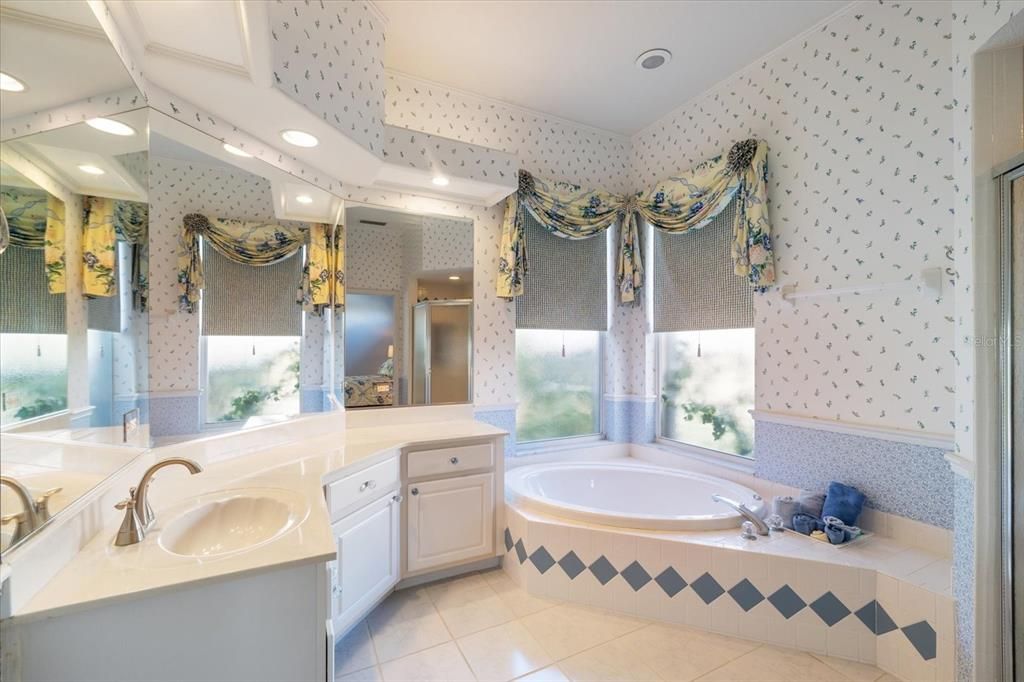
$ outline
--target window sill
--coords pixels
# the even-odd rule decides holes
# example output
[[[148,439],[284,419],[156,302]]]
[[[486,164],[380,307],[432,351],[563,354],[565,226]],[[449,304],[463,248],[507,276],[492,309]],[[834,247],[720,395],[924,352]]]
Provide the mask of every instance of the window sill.
[[[718,466],[749,475],[755,475],[755,460],[736,455],[712,450],[659,437],[652,446],[675,455],[686,457],[707,464]]]
[[[603,434],[594,434],[583,436],[569,437],[516,443],[517,456],[525,456],[555,452],[565,450],[577,449],[588,444],[609,442]]]

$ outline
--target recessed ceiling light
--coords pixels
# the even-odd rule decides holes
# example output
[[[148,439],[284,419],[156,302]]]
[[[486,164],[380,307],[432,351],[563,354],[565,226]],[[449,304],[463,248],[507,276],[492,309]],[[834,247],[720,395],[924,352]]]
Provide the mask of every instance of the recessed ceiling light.
[[[457,275],[449,275],[448,279],[454,281],[456,281],[461,280],[461,276]]]
[[[0,90],[12,92],[19,92],[24,91],[26,87],[23,82],[6,73],[0,72]]]
[[[93,165],[79,165],[78,168],[83,172],[92,175],[101,175],[106,172],[102,169]]]
[[[671,60],[672,56],[671,52],[665,49],[658,48],[645,51],[638,56],[635,62],[638,68],[645,70],[652,70],[657,69],[665,65]]]
[[[91,127],[102,132],[119,136],[131,136],[136,134],[135,129],[124,123],[112,119],[99,117],[89,119],[85,122]]]
[[[319,142],[317,138],[311,134],[297,130],[286,130],[281,133],[283,139],[290,144],[302,147],[313,147],[317,146]]]
[[[445,186],[449,185],[449,178],[442,176],[436,176],[432,179],[432,183],[437,186]]]
[[[313,198],[308,195],[298,195],[295,200],[302,204],[309,204],[313,203]]]
[[[225,143],[222,145],[224,150],[236,156],[244,158],[251,158],[254,156],[235,146]]]

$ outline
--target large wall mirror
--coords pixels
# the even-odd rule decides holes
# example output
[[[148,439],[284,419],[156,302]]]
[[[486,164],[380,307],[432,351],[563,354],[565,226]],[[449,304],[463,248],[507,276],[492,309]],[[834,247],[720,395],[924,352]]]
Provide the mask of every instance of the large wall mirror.
[[[149,209],[148,182],[148,118],[139,93],[86,2],[5,2],[0,8],[0,70],[4,73],[0,97],[0,210],[0,465],[0,552],[5,552],[43,527],[52,517],[144,450],[149,444],[147,393]]]
[[[472,221],[403,212],[371,206],[349,205],[346,211],[347,284],[344,337],[344,405],[348,409],[463,403],[472,402],[473,272],[473,226]]]
[[[154,305],[150,359],[152,428],[158,444],[276,422],[301,414],[329,410],[339,405],[334,396],[335,316],[339,316],[344,295],[340,243],[340,199],[172,118],[153,111],[150,143],[153,238],[151,263]]]

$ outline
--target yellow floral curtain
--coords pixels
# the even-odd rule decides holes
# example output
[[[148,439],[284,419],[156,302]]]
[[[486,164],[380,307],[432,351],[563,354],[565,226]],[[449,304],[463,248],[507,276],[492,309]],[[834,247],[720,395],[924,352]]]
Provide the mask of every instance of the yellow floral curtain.
[[[296,301],[312,312],[319,312],[331,305],[340,307],[344,300],[343,227],[333,234],[330,225],[314,224],[307,229],[270,222],[217,219],[194,213],[184,216],[179,242],[178,274],[179,294],[179,309],[183,312],[196,312],[204,282],[199,238],[206,239],[213,248],[233,262],[257,267],[276,263],[291,255],[304,245],[308,245],[307,261]]]
[[[85,197],[82,240],[83,278],[83,294],[90,297],[109,297],[117,294],[116,262],[117,258],[117,236],[114,221],[116,200],[103,197]]]
[[[757,291],[763,291],[775,281],[774,262],[767,207],[767,144],[750,139],[736,143],[727,154],[709,159],[687,173],[667,179],[630,197],[623,197],[598,190],[584,190],[576,185],[543,181],[521,170],[518,192],[507,199],[499,255],[498,296],[511,299],[522,294],[522,280],[528,269],[527,250],[523,228],[523,211],[529,210],[540,223],[553,233],[569,238],[587,238],[602,231],[621,218],[617,274],[620,304],[636,304],[643,284],[643,266],[639,235],[639,217],[668,232],[682,232],[703,227],[734,200],[738,201],[731,250],[736,275],[745,277]]]
[[[65,266],[65,207],[64,202],[42,190],[7,186],[0,190],[0,209],[5,220],[0,221],[0,254],[11,244],[24,248],[43,249],[45,269],[49,294],[66,293]]]

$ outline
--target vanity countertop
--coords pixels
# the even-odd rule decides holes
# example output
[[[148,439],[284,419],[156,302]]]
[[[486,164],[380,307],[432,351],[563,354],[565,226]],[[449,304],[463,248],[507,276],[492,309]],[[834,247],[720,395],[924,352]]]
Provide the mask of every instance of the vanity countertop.
[[[413,445],[507,435],[502,429],[468,419],[353,428],[239,455],[222,458],[198,458],[205,471],[191,477],[181,466],[164,469],[154,479],[149,496],[157,521],[140,544],[121,548],[112,544],[120,521],[105,528],[76,554],[14,617],[20,619],[46,618],[66,611],[94,607],[104,602],[131,598],[156,590],[164,590],[250,572],[332,560],[336,550],[322,486],[398,454],[399,449]],[[306,504],[306,512],[296,526],[278,538],[248,550],[215,558],[201,559],[171,554],[157,544],[165,523],[173,520],[160,512],[179,505],[184,501],[210,492],[249,489],[281,489],[290,494],[297,493]],[[157,451],[158,459],[178,454],[170,446],[165,453]]]

